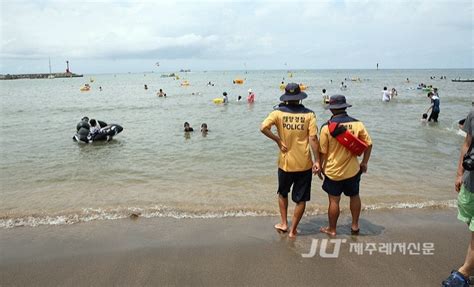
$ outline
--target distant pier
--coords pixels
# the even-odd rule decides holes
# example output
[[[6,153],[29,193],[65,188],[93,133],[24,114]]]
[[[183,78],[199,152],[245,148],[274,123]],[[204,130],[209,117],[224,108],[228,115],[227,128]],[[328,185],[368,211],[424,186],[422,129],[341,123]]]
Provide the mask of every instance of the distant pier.
[[[66,78],[83,77],[83,75],[72,73],[42,73],[40,74],[12,74],[0,75],[0,80],[5,80],[26,79],[46,79],[54,77],[55,78]]]

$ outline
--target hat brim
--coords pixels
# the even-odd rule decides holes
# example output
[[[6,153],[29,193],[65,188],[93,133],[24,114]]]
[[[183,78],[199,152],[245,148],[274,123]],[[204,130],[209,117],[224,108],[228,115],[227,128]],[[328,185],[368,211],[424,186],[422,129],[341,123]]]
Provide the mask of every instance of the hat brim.
[[[352,105],[345,103],[341,103],[343,104],[335,104],[331,105],[331,104],[326,107],[328,109],[341,109],[345,108],[352,107]]]
[[[294,101],[301,100],[307,98],[307,94],[305,92],[301,92],[295,95],[287,94],[286,93],[284,94],[280,97],[280,101],[284,102],[289,101]]]

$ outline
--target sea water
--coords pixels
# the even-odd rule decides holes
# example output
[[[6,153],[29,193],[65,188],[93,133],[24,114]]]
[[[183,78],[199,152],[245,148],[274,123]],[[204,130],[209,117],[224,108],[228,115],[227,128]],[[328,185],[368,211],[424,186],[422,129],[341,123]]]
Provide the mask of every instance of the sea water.
[[[180,79],[159,77],[161,73],[88,75],[80,78],[0,81],[1,122],[0,127],[0,184],[1,190],[0,227],[47,224],[68,224],[98,219],[123,218],[135,213],[145,217],[169,216],[178,218],[193,217],[254,216],[278,214],[276,197],[278,148],[275,143],[261,134],[258,127],[279,101],[281,81],[302,83],[308,86],[305,105],[316,113],[319,126],[329,119],[330,113],[322,103],[321,91],[324,87],[330,94],[344,94],[353,107],[348,109],[349,114],[364,123],[373,140],[373,149],[367,173],[362,176],[361,195],[365,209],[446,206],[454,205],[454,179],[463,137],[458,134],[457,122],[467,115],[472,106],[474,83],[454,83],[451,78],[474,78],[473,70],[300,70],[289,74],[285,71],[222,71],[179,73]],[[111,141],[80,145],[72,140],[77,122],[84,116],[122,125],[125,129]],[[425,92],[414,88],[421,82],[438,87],[441,101],[441,111],[438,124],[424,124],[419,120],[430,104]],[[307,209],[309,214],[325,213],[328,197],[321,188],[321,181],[314,176],[311,199]],[[398,89],[398,96],[388,104],[381,101],[383,86]],[[226,91],[230,102],[226,105],[216,105],[211,101]],[[245,101],[249,87],[257,94],[255,104],[249,104]],[[183,131],[183,124],[187,120],[196,131],[187,135]],[[210,132],[204,136],[199,131],[200,123],[207,123]],[[93,89],[82,93],[79,87],[88,82]],[[155,95],[161,87],[167,94],[166,98]],[[232,84],[235,78],[245,79],[244,85]],[[348,90],[341,91],[339,87],[343,80]],[[180,86],[183,80],[189,81],[189,86]],[[239,95],[244,99],[237,103]]]

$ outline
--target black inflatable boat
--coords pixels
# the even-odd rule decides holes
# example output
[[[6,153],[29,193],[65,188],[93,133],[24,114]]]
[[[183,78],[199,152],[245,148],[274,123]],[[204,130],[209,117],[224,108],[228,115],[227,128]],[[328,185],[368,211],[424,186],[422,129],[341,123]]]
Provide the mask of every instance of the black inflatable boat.
[[[84,117],[76,126],[76,133],[73,137],[74,141],[85,143],[91,143],[95,141],[110,141],[116,135],[123,131],[123,127],[117,124],[108,125],[105,122],[98,120],[97,123],[100,127],[99,131],[93,134],[90,133],[90,126],[88,117]]]

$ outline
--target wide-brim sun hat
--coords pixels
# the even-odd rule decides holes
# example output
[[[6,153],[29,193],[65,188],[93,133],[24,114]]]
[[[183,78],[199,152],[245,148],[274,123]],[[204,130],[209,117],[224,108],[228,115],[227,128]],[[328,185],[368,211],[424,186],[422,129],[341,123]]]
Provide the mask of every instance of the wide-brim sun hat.
[[[296,101],[301,100],[307,98],[307,94],[306,93],[301,91],[300,86],[296,83],[290,83],[286,85],[285,89],[285,93],[280,97],[280,101],[284,102],[289,101]]]
[[[352,105],[348,104],[344,95],[332,95],[329,100],[329,104],[327,107],[327,109],[341,109],[345,108],[352,107]]]

